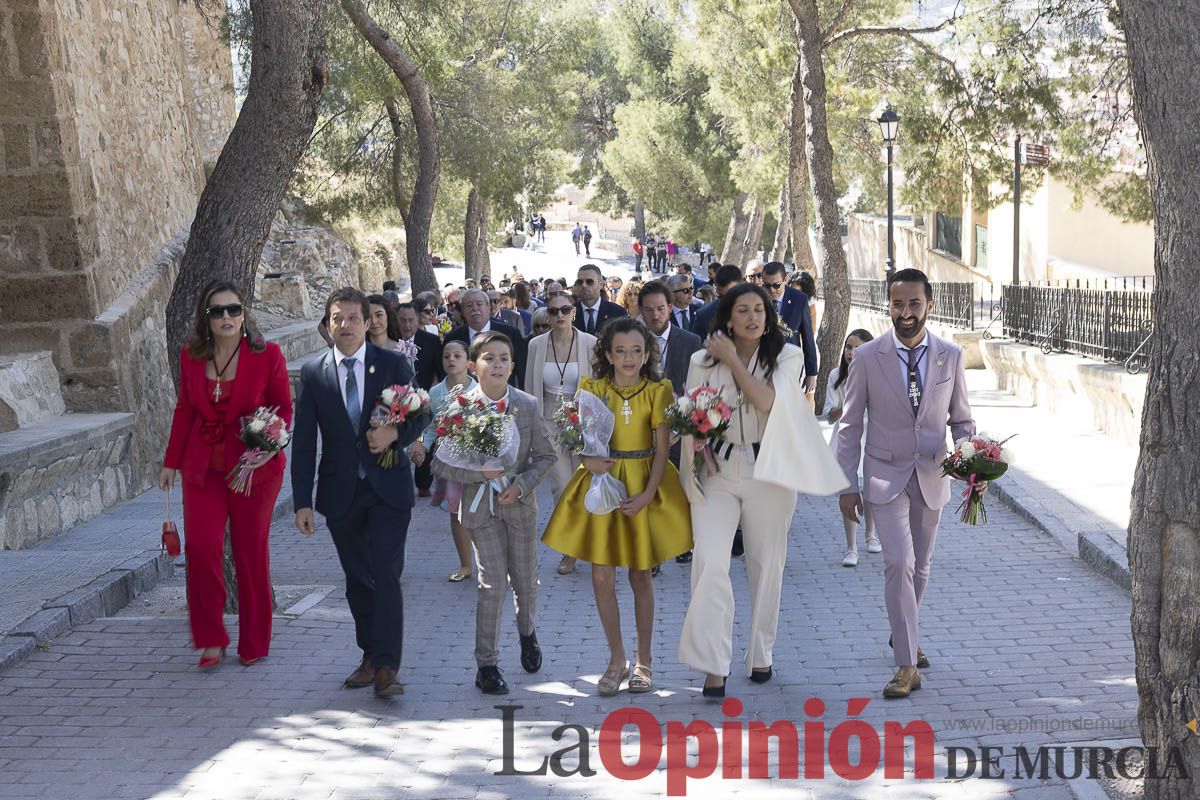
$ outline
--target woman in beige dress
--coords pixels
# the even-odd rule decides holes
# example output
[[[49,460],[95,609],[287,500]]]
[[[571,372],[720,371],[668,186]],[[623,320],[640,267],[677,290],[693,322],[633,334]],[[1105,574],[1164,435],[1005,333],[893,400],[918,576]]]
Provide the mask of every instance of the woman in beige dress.
[[[567,294],[559,292],[547,298],[546,308],[551,324],[550,332],[529,339],[524,390],[539,400],[543,415],[553,433],[555,429],[553,418],[563,401],[575,397],[581,377],[592,377],[591,355],[596,341],[595,337],[574,327],[575,306]],[[549,474],[549,482],[555,504],[579,465],[578,457],[555,445],[559,458]],[[564,555],[557,568],[560,575],[575,571],[576,558]]]

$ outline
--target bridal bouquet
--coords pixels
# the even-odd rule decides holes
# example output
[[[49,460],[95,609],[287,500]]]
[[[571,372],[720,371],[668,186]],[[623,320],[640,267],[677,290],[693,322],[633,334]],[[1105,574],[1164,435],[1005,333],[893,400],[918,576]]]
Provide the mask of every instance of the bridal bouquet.
[[[962,495],[963,500],[958,509],[961,520],[971,525],[986,524],[987,514],[980,482],[991,481],[1003,476],[1015,458],[1011,450],[1002,446],[1012,437],[998,441],[987,434],[979,433],[974,436],[962,438],[955,442],[955,449],[942,462],[943,475],[966,481],[967,486]]]
[[[683,436],[693,436],[693,479],[696,490],[703,496],[699,480],[701,471],[711,477],[720,471],[712,451],[712,441],[719,438],[728,430],[734,408],[722,398],[720,389],[709,386],[701,386],[675,400],[666,410],[667,420],[671,431]]]
[[[385,388],[375,402],[370,422],[372,427],[403,424],[409,417],[423,413],[429,409],[430,399],[428,394],[425,390],[407,385],[397,384]],[[384,469],[390,469],[396,463],[398,456],[396,448],[389,447],[379,455],[377,464]]]
[[[436,458],[452,467],[480,471],[509,470],[516,462],[520,441],[515,419],[506,413],[505,401],[487,402],[481,397],[468,398],[459,386],[448,397],[447,407],[435,420],[437,441]],[[512,481],[506,474],[482,483],[470,507],[471,512],[476,511],[485,491],[502,492]]]
[[[564,449],[576,455],[587,457],[609,458],[609,445],[615,425],[615,415],[603,400],[586,390],[580,390],[576,399],[567,399],[553,417],[558,427],[557,442]],[[593,474],[589,488],[584,497],[585,508],[591,513],[601,515],[612,513],[628,496],[628,490],[620,480],[609,472]]]
[[[251,416],[243,418],[239,438],[247,447],[235,466],[226,477],[232,490],[240,494],[249,495],[252,488],[252,479],[254,471],[278,452],[284,449],[290,441],[290,435],[285,422],[277,413],[277,407],[258,407]]]

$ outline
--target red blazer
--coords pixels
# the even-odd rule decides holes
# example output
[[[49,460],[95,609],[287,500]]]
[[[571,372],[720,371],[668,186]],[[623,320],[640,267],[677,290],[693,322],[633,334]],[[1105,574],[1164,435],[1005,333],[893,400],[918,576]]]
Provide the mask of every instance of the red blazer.
[[[260,406],[275,406],[291,430],[293,411],[286,361],[278,345],[268,341],[263,352],[254,352],[244,338],[241,343],[236,378],[232,384],[233,394],[224,419],[218,419],[209,395],[205,373],[207,362],[192,358],[184,347],[180,357],[180,385],[164,462],[165,467],[180,470],[184,481],[200,486],[204,485],[212,458],[213,444],[224,439],[227,463],[231,469],[246,449],[240,439],[241,417],[250,415]],[[285,467],[285,456],[281,453],[259,468],[264,478],[282,474]]]

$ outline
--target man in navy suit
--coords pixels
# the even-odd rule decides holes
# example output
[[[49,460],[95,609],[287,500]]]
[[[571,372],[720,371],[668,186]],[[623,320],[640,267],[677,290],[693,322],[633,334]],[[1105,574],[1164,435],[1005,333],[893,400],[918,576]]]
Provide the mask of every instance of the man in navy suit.
[[[574,327],[598,337],[605,322],[612,318],[627,315],[626,310],[619,305],[603,299],[604,278],[599,267],[594,264],[585,264],[579,268],[574,288],[577,301]]]
[[[346,577],[346,595],[355,624],[357,644],[364,654],[358,668],[343,682],[348,689],[374,685],[376,696],[387,697],[404,693],[395,675],[401,660],[403,629],[403,603],[400,580],[404,564],[405,543],[414,500],[412,476],[405,448],[416,439],[429,420],[428,414],[415,415],[400,426],[370,427],[373,403],[387,386],[413,383],[414,372],[406,357],[378,348],[366,341],[369,306],[366,296],[354,288],[335,290],[326,303],[326,317],[335,346],[321,358],[310,361],[302,369],[293,439],[291,472],[297,528],[306,536],[315,533],[313,483],[317,477],[315,509],[325,517]],[[376,459],[386,450],[394,450],[396,464],[383,470]],[[316,463],[318,430],[322,441],[320,464]]]
[[[514,327],[498,321],[491,317],[491,301],[487,293],[477,289],[470,289],[462,294],[460,302],[465,324],[456,328],[446,335],[446,341],[458,340],[464,343],[468,348],[476,336],[487,331],[495,331],[503,333],[508,336],[513,346],[514,371],[508,380],[510,384],[521,389],[523,385],[527,348],[526,341],[521,331]]]
[[[696,312],[690,331],[704,340],[707,336],[716,314],[716,309],[722,295],[731,287],[742,281],[742,272],[736,265],[725,265],[716,270],[713,283],[718,298],[706,304]]]
[[[689,275],[679,273],[666,277],[665,282],[671,294],[671,306],[670,311],[672,324],[686,331],[690,331],[695,314],[703,307],[704,303],[694,296],[693,278]]]
[[[805,390],[811,403],[817,380],[818,358],[812,330],[812,321],[808,295],[786,285],[787,268],[782,262],[773,261],[764,265],[762,275],[762,285],[775,302],[777,312],[782,322],[794,332],[790,341],[802,348],[805,360]]]

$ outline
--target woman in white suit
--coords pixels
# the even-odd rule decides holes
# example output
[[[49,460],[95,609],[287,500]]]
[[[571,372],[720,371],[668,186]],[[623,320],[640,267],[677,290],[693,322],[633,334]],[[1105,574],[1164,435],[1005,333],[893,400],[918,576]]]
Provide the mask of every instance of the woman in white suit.
[[[772,301],[760,286],[740,283],[721,297],[705,348],[692,357],[687,383],[688,391],[704,385],[721,388],[727,402],[736,403],[731,426],[712,449],[720,468],[716,475],[699,475],[700,491],[694,483],[690,457],[681,459],[681,478],[690,501],[695,546],[691,580],[692,596],[683,626],[679,648],[680,661],[707,674],[702,695],[710,699],[723,699],[732,659],[734,600],[729,571],[731,546],[736,529],[743,529],[751,609],[751,628],[745,664],[749,679],[762,684],[772,677],[772,654],[777,628],[788,532],[799,492],[832,495],[848,485],[823,437],[802,389],[803,352],[785,341]],[[684,437],[683,453],[693,452],[691,437]]]
[[[577,392],[580,377],[592,377],[591,356],[596,341],[595,337],[574,327],[575,306],[567,294],[560,292],[548,296],[545,309],[550,317],[550,332],[529,339],[524,390],[537,398],[541,406],[542,413],[551,431],[555,430],[553,418],[565,398],[573,398]],[[555,503],[579,465],[579,459],[556,445],[558,459],[549,474],[549,482]],[[557,568],[558,574],[567,574],[575,571],[576,559],[564,555]]]

